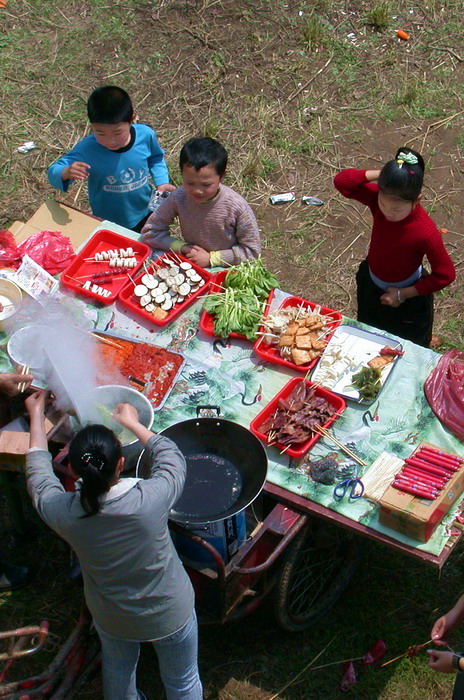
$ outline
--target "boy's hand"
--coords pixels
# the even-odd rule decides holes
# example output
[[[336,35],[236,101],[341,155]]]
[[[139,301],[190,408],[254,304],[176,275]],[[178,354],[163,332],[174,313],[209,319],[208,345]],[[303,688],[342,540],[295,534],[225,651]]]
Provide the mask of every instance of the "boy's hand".
[[[87,163],[76,161],[62,170],[61,175],[62,180],[65,181],[69,179],[78,180],[86,180],[89,174],[88,172],[91,166]]]
[[[46,399],[48,395],[48,390],[37,390],[30,394],[25,401],[25,405],[31,418],[34,417],[43,416],[44,412],[45,404]]]
[[[121,425],[131,430],[133,426],[139,424],[139,416],[136,408],[128,403],[119,403],[116,407],[113,413],[114,419]]]
[[[196,245],[192,245],[190,250],[185,255],[188,259],[192,261],[199,266],[205,268],[210,266],[210,253],[201,247]]]
[[[19,392],[19,384],[24,383],[26,390],[30,385],[34,377],[32,374],[21,374],[18,372],[13,373],[6,373],[0,374],[0,391],[10,397],[16,396]]]
[[[163,191],[168,192],[174,191],[176,188],[177,187],[171,184],[163,184],[161,185],[156,186],[156,190],[163,192]]]

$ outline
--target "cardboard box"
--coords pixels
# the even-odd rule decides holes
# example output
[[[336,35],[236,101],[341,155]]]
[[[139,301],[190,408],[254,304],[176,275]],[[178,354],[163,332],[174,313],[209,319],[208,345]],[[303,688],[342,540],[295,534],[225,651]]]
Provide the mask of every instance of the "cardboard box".
[[[380,500],[379,522],[392,529],[422,542],[428,541],[437,526],[452,506],[462,494],[464,487],[464,462],[460,469],[456,472],[439,493],[435,500],[430,500],[402,492],[391,485],[387,488]],[[438,449],[442,448],[422,441],[413,453],[417,452],[423,445]]]
[[[25,463],[25,454],[29,447],[30,436],[29,432],[23,432],[19,430],[0,430],[0,471],[24,471]],[[47,434],[55,425],[47,418],[45,418],[45,427]]]
[[[75,249],[85,242],[91,233],[99,223],[100,219],[68,206],[54,200],[49,200],[42,204],[39,208],[26,223],[15,221],[9,228],[15,237],[17,243],[21,242],[27,238],[32,234],[43,230],[58,231],[69,237]]]

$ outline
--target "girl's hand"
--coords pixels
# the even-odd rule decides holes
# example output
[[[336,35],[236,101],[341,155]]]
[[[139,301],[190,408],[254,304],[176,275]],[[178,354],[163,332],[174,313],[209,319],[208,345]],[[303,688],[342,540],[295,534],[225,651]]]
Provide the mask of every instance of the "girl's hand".
[[[48,390],[40,389],[42,390],[37,390],[33,393],[29,395],[25,401],[25,405],[31,418],[40,416],[39,417],[44,415],[45,402],[48,395]]]
[[[381,170],[379,169],[375,170],[366,170],[365,175],[367,181],[370,182],[374,182],[378,180]]]
[[[174,191],[176,188],[177,187],[171,184],[162,184],[162,185],[155,186],[157,190],[163,192],[163,191],[168,192]]]
[[[205,268],[210,266],[210,253],[204,249],[196,245],[192,245],[190,251],[185,254],[187,258],[195,263],[199,266]]]
[[[113,413],[113,418],[121,425],[131,430],[135,425],[139,425],[139,416],[136,408],[128,403],[122,403],[117,405]]]
[[[388,287],[384,294],[380,297],[380,301],[382,305],[391,306],[389,307],[397,308],[403,301],[401,294],[401,289],[393,287]]]
[[[84,180],[88,178],[90,166],[89,164],[83,162],[75,161],[70,165],[66,167],[62,170],[61,177],[64,182],[69,179],[78,180]]]
[[[437,671],[445,673],[454,673],[456,672],[452,665],[453,652],[448,651],[428,650],[426,651],[429,656],[429,667]]]

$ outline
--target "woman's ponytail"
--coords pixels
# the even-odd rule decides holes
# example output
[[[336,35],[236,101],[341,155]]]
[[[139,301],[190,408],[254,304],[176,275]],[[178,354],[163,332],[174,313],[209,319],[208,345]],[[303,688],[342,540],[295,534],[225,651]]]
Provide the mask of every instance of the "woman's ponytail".
[[[82,480],[80,495],[81,504],[87,515],[94,515],[100,511],[100,496],[109,490],[115,477],[117,465],[122,455],[121,445],[112,431],[102,425],[91,425],[84,428],[75,435],[70,444],[69,451],[69,458],[73,470]]]

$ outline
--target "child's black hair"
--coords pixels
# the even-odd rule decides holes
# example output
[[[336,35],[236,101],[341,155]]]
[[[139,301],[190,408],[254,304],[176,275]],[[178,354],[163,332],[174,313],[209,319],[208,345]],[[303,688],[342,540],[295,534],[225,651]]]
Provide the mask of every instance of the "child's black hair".
[[[407,147],[400,147],[397,152],[394,159],[389,161],[383,166],[378,179],[378,186],[380,191],[385,194],[393,195],[407,201],[416,201],[420,194],[423,184],[425,165],[422,156],[417,152]],[[408,163],[407,159],[416,160],[416,163]],[[401,158],[402,154],[406,159]]]
[[[132,102],[127,92],[121,88],[109,85],[96,88],[90,95],[87,102],[87,112],[90,123],[111,124],[116,124],[122,122],[127,122],[131,123],[133,121],[134,113]]]
[[[99,497],[109,490],[116,473],[116,467],[122,455],[121,444],[114,433],[103,425],[94,424],[85,427],[76,434],[71,441],[69,448],[69,458],[72,469],[82,480],[80,495],[81,504],[87,515],[93,515],[99,512],[100,508]]]
[[[206,166],[213,166],[218,176],[223,176],[225,172],[227,164],[228,156],[226,149],[217,141],[209,137],[195,137],[188,140],[183,146],[180,152],[179,161],[179,165],[181,173],[184,165],[191,166],[197,171]]]

